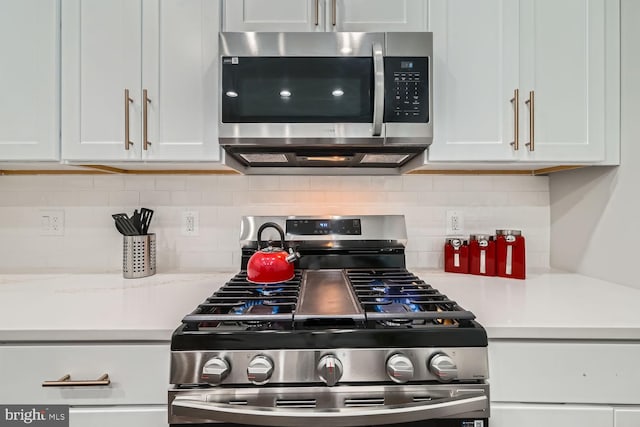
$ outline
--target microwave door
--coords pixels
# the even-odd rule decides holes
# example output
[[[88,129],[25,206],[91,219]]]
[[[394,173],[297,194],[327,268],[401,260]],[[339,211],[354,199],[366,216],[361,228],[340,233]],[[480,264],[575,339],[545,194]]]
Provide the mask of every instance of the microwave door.
[[[384,137],[384,64],[382,44],[373,44],[370,51],[372,56],[354,57],[242,57],[223,58],[222,72],[220,137],[222,143],[245,144],[265,144],[310,145],[339,144],[382,145]]]

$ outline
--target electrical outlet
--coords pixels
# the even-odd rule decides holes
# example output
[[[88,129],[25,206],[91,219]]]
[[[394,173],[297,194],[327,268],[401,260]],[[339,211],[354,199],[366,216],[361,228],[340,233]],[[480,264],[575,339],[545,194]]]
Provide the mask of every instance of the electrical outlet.
[[[199,212],[191,210],[192,211],[183,211],[182,216],[182,225],[181,227],[183,236],[199,236]]]
[[[453,235],[462,234],[464,231],[464,217],[462,211],[452,210],[448,210],[446,213],[446,235]]]
[[[40,210],[40,235],[45,236],[60,236],[64,235],[64,210]]]

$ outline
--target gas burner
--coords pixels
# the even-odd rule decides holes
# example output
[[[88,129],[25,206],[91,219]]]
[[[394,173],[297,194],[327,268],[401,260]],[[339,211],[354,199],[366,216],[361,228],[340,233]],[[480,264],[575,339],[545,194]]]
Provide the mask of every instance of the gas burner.
[[[264,297],[275,296],[279,295],[284,291],[284,287],[282,283],[272,285],[265,285],[265,286],[253,289],[252,291],[259,295],[266,296]]]
[[[269,302],[261,300],[251,300],[244,302],[244,304],[234,307],[231,311],[231,313],[239,315],[250,314],[258,315],[262,315],[277,314],[279,311],[279,306],[277,305],[269,304]]]

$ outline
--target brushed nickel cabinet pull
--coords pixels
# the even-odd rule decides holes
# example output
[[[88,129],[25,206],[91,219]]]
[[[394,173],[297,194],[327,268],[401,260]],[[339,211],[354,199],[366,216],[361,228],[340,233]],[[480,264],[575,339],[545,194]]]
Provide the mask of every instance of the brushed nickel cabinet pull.
[[[91,386],[109,386],[110,382],[109,375],[105,373],[96,380],[71,380],[71,377],[68,373],[59,379],[54,381],[45,381],[42,383],[42,387],[76,387],[80,386],[84,387]]]
[[[337,19],[337,0],[332,0],[332,24],[335,28],[336,25]]]
[[[509,144],[513,146],[514,151],[519,151],[519,89],[515,89],[513,98],[509,101],[513,104],[514,112],[514,140]]]
[[[130,113],[130,104],[134,101],[129,95],[129,89],[124,89],[124,100],[125,122],[125,131],[124,140],[125,150],[129,150],[130,146],[134,144],[130,139],[130,121],[129,117]]]
[[[143,149],[148,151],[148,146],[152,144],[148,139],[148,104],[151,103],[151,99],[148,96],[148,90],[144,88],[143,93]]]
[[[319,0],[315,0],[315,26],[318,26],[319,24]]]
[[[529,99],[525,102],[529,107],[529,117],[530,123],[529,138],[529,142],[525,144],[529,149],[532,153],[535,149],[535,110],[534,91],[529,91]]]

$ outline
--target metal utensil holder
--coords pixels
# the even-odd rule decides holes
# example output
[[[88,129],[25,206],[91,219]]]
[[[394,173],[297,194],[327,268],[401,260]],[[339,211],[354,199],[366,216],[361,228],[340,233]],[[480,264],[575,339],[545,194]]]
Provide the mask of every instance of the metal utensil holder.
[[[155,234],[149,234],[145,235],[123,236],[123,278],[140,278],[150,276],[156,274],[156,238]]]

